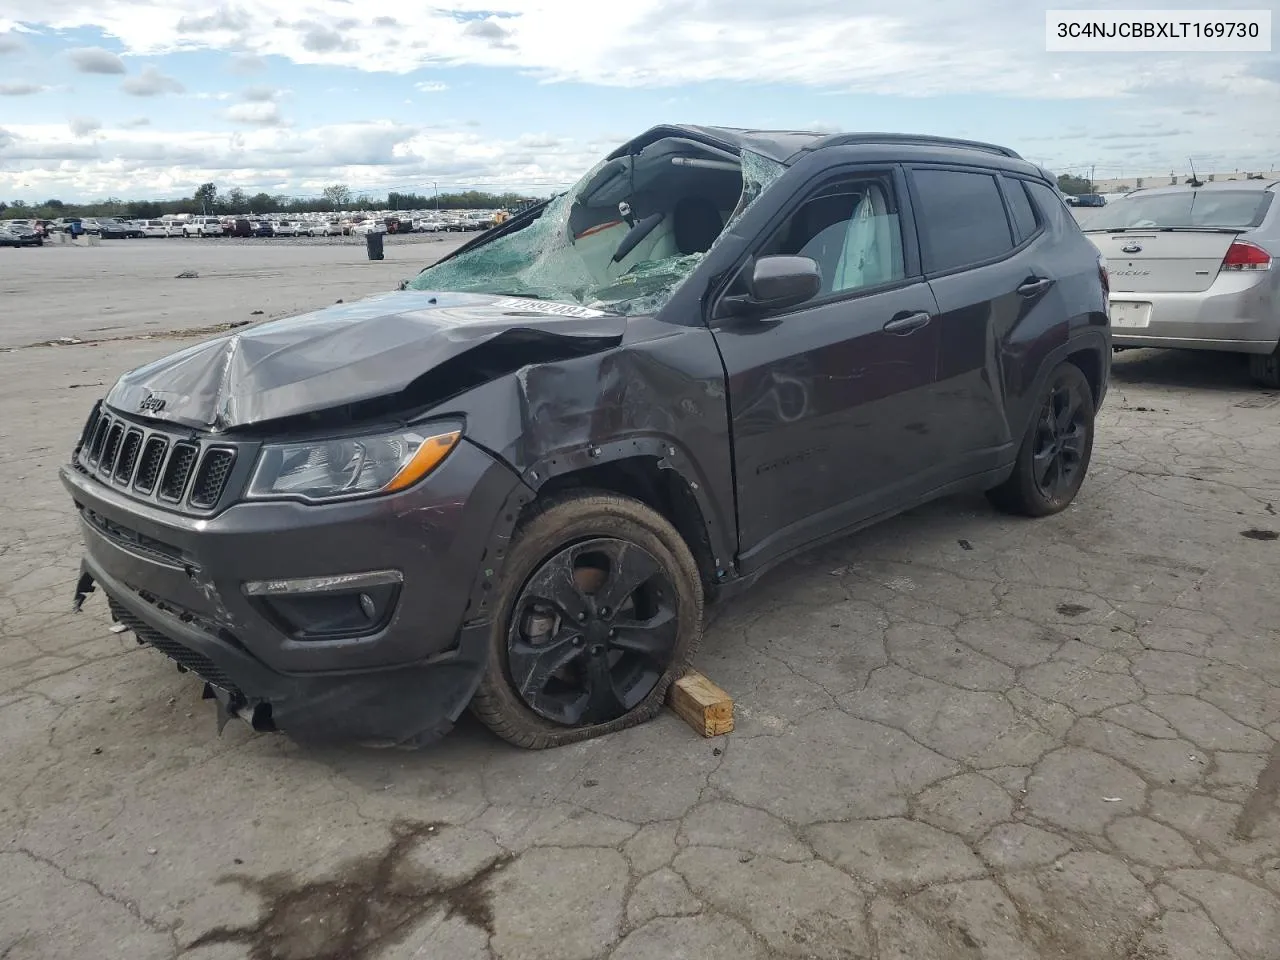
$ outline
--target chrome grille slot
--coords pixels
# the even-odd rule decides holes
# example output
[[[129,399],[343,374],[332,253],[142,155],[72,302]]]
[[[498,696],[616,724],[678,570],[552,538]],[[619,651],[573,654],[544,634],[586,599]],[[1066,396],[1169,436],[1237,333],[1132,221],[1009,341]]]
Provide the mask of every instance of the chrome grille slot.
[[[174,445],[160,483],[159,495],[161,499],[173,502],[181,501],[191,475],[192,469],[200,450],[196,444],[185,441],[180,441]]]
[[[108,431],[99,462],[99,470],[105,475],[109,477],[114,470],[124,432],[122,424],[117,421],[112,424]]]
[[[158,481],[168,448],[168,440],[162,436],[152,435],[146,442],[143,451],[133,487],[140,493],[148,495],[153,492]]]
[[[234,450],[216,447],[207,450],[202,460],[189,498],[191,505],[200,508],[211,508],[217,504],[221,496],[235,458]]]
[[[113,476],[115,482],[127,485],[131,479],[136,465],[143,435],[140,430],[133,428],[124,435]]]

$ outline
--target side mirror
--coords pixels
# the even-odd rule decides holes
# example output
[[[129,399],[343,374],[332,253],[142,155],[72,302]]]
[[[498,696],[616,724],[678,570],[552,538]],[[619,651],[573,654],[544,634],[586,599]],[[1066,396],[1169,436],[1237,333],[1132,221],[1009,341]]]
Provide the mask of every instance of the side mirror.
[[[785,255],[759,257],[753,262],[747,282],[748,294],[726,298],[722,302],[722,313],[737,316],[766,311],[784,309],[809,301],[821,291],[821,270],[817,262],[809,257]]]

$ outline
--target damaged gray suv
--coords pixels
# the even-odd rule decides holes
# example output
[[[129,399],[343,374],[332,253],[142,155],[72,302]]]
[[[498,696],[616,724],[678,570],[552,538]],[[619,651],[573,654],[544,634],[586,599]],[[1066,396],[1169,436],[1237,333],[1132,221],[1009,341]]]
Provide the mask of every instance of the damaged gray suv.
[[[699,643],[705,601],[726,598],[795,553],[945,494],[984,489],[1000,508],[1037,517],[1060,511],[1074,499],[1089,466],[1095,415],[1106,390],[1111,353],[1105,264],[1066,211],[1049,174],[1006,149],[979,143],[900,135],[837,135],[664,125],[622,145],[567,192],[492,228],[392,292],[208,340],[124,375],[93,410],[63,477],[82,522],[85,551],[76,604],[100,587],[116,620],[202,681],[219,714],[295,735],[417,745],[444,734],[467,706],[501,737],[525,747],[556,747],[649,719]]]

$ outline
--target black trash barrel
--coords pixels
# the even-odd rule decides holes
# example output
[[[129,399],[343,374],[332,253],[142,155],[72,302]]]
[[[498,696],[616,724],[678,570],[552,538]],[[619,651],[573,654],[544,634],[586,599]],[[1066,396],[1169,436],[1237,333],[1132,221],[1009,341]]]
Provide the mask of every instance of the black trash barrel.
[[[366,241],[368,260],[380,260],[384,259],[383,245],[384,245],[384,234],[379,231],[372,231],[366,234]]]

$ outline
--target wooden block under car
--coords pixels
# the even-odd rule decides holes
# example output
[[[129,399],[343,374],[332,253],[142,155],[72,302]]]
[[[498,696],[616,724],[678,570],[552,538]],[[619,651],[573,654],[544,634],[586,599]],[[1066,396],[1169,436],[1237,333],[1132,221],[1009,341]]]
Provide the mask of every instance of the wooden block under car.
[[[670,708],[704,737],[711,737],[729,733],[734,729],[733,700],[727,693],[698,672],[691,670],[672,684],[668,693],[667,701]]]

